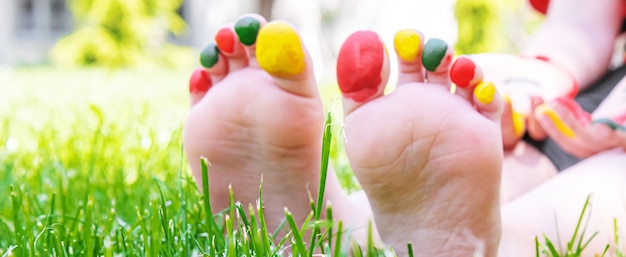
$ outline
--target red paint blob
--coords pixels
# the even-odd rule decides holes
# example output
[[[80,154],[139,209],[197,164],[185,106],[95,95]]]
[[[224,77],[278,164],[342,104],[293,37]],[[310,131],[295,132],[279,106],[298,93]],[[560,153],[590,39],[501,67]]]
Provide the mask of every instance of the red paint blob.
[[[458,87],[463,88],[470,86],[471,81],[475,78],[475,74],[476,66],[469,58],[463,57],[459,57],[450,68],[450,77],[453,83],[457,85]]]
[[[348,37],[341,47],[338,57],[336,69],[339,87],[345,97],[353,100],[357,102],[364,102],[377,93],[382,81],[381,74],[383,66],[385,52],[383,44],[378,36],[375,32],[367,31],[360,31],[354,33]]]
[[[530,0],[530,5],[537,11],[545,15],[547,12],[550,0]]]
[[[221,52],[228,53],[232,53],[234,52],[235,42],[233,31],[229,28],[223,28],[218,31],[218,32],[215,37],[215,40],[217,45]]]
[[[207,92],[210,87],[212,86],[212,82],[209,75],[204,68],[197,68],[192,74],[190,78],[189,85],[189,92],[192,93],[202,93]]]
[[[568,97],[560,97],[555,99],[556,102],[563,106],[567,109],[573,114],[576,119],[584,124],[588,124],[591,123],[592,119],[591,120],[591,115],[583,110],[574,100]]]

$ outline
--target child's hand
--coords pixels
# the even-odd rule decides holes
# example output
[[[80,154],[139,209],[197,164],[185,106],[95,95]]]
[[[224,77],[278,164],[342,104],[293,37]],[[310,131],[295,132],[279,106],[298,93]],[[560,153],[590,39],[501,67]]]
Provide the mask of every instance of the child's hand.
[[[626,115],[612,119],[599,119],[592,121],[589,113],[584,112],[576,102],[568,98],[558,98],[548,104],[543,104],[534,109],[534,117],[545,133],[557,143],[562,149],[570,154],[579,158],[585,158],[605,150],[607,150],[618,147],[626,148],[626,128],[625,124],[626,119]]]

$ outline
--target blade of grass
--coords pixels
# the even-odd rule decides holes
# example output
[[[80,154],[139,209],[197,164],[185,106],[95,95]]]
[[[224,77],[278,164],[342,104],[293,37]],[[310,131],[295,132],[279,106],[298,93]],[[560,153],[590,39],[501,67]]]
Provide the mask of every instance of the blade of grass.
[[[545,243],[545,244],[548,249],[551,256],[556,257],[560,256],[558,252],[554,246],[554,244],[548,238],[544,233]]]
[[[338,223],[336,239],[334,246],[334,251],[332,256],[340,256],[342,245],[343,221],[339,220]]]
[[[284,211],[286,218],[291,230],[293,231],[292,236],[295,242],[294,252],[294,256],[303,256],[307,254],[307,251],[301,236],[299,232],[299,229],[292,214],[291,213],[286,207]]]
[[[329,160],[330,156],[330,150],[332,139],[332,118],[330,110],[327,114],[326,121],[324,127],[323,139],[322,148],[322,154],[320,177],[318,195],[317,202],[315,206],[314,217],[314,221],[315,226],[311,237],[311,241],[310,246],[313,247],[318,236],[319,230],[317,223],[320,219],[322,210],[324,194],[325,194],[325,188],[328,171]],[[309,257],[312,257],[314,251],[310,251]]]
[[[571,239],[570,240],[567,244],[567,250],[568,252],[572,252],[573,248],[573,245],[576,241],[576,237],[577,239],[578,235],[583,218],[587,210],[588,205],[591,197],[591,195],[587,196],[583,209],[579,217],[578,221]]]
[[[182,226],[184,229],[188,229],[188,225],[186,209],[187,207],[185,190],[183,186],[183,182],[184,174],[183,176],[184,164],[184,148],[181,143],[179,154],[179,177],[180,203],[179,214],[181,218]],[[182,256],[190,256],[191,254],[190,234],[186,232],[182,235],[183,245],[183,249]]]

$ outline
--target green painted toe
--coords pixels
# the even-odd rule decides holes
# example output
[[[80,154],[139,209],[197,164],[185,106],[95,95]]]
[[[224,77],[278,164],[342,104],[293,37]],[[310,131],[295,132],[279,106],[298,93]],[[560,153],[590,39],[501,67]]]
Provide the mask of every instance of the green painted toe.
[[[424,67],[429,71],[434,72],[444,58],[448,48],[448,44],[444,41],[440,39],[434,38],[427,41],[425,45],[423,50],[422,61]]]
[[[241,43],[248,46],[253,45],[256,41],[257,37],[260,27],[260,21],[254,18],[250,17],[243,17],[237,21],[234,28],[239,38]]]
[[[219,50],[216,44],[214,43],[209,43],[202,51],[200,54],[200,62],[202,66],[206,68],[210,68],[214,66],[218,61],[219,57]]]

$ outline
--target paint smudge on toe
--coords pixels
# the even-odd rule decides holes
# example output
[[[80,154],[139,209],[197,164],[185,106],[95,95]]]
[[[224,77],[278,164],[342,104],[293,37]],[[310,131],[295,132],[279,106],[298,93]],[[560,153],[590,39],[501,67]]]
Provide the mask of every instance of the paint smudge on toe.
[[[482,73],[472,60],[463,56],[458,58],[450,68],[450,77],[452,82],[456,85],[461,88],[465,88],[472,85],[482,82]]]
[[[420,53],[420,46],[421,42],[420,35],[415,30],[409,29],[404,29],[397,32],[394,37],[394,47],[400,59],[407,62],[411,62],[415,61]]]
[[[445,41],[435,38],[431,38],[433,39],[428,40],[425,45],[423,51],[422,59],[423,65],[428,71],[432,72],[436,71],[437,67],[439,67],[442,62],[448,51],[448,45]]]
[[[197,68],[192,74],[189,81],[189,92],[192,93],[202,93],[207,92],[212,85],[212,82],[208,73],[204,68]]]
[[[274,76],[282,77],[300,74],[305,68],[305,57],[300,38],[296,31],[290,25],[285,22],[272,22],[263,27],[259,33],[257,41],[256,55],[259,64],[263,70]]]
[[[381,71],[382,73],[385,54],[385,47],[379,36],[375,32],[367,31],[358,31],[348,37],[341,47],[337,62],[337,73],[338,83],[344,97],[351,99],[357,102],[363,102],[368,100],[378,92],[382,82]]]
[[[554,110],[553,108],[546,104],[543,104],[537,107],[537,111],[543,115],[546,115],[552,122],[557,130],[562,134],[569,138],[573,138],[576,136],[574,131],[566,124]]]
[[[224,53],[229,53],[229,54],[234,52],[235,43],[235,39],[234,34],[230,28],[223,28],[218,31],[218,32],[215,37],[215,40],[220,51]]]

